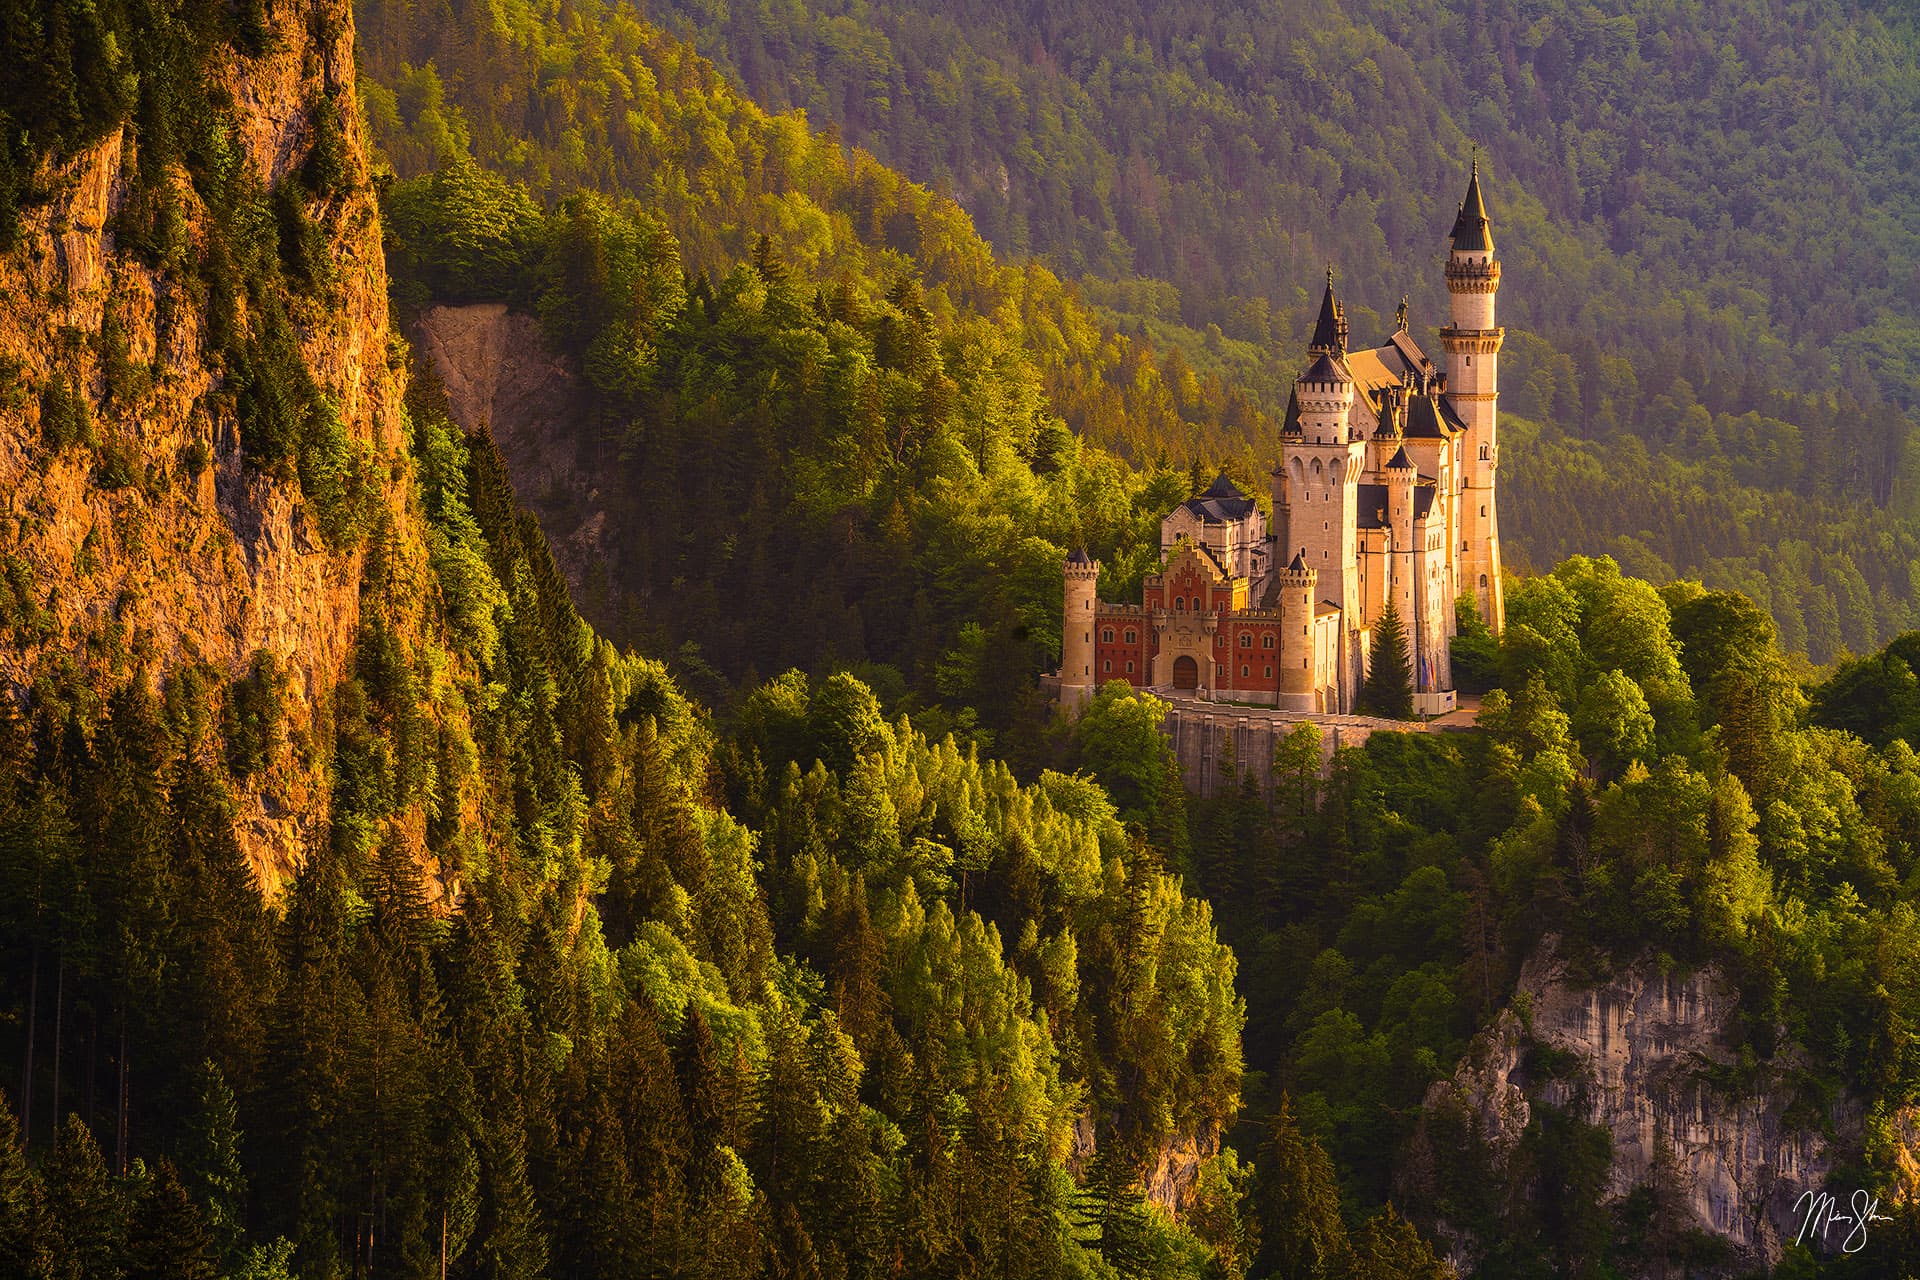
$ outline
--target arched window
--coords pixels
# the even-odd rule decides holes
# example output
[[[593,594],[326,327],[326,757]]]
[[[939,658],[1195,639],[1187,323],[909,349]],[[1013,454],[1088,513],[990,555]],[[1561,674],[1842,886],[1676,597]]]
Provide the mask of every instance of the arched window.
[[[1111,660],[1103,661],[1103,672],[1108,672],[1109,674],[1112,670],[1112,664]]]
[[[1126,664],[1126,672],[1130,675],[1134,673],[1135,665],[1133,661],[1128,661]]]
[[[1134,644],[1137,640],[1137,632],[1131,628],[1125,631],[1125,642],[1128,644]]]
[[[1479,585],[1485,588],[1488,584],[1488,576],[1482,573],[1479,577]]]
[[[1101,635],[1101,639],[1102,643],[1111,643],[1115,634],[1111,628],[1103,628]]]
[[[1270,679],[1273,675],[1273,669],[1271,665],[1267,665],[1265,668],[1265,677]]]
[[[1243,633],[1240,637],[1240,647],[1245,648],[1252,648],[1252,638],[1250,634]]]
[[[1263,648],[1270,649],[1274,648],[1275,643],[1273,636],[1269,634],[1263,637]]]
[[[1181,612],[1186,611],[1186,602],[1184,597],[1175,597],[1175,610]]]

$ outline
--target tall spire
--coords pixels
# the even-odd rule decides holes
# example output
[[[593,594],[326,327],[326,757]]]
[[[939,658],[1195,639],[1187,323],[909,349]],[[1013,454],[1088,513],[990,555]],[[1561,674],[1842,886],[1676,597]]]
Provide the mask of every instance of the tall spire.
[[[1453,251],[1482,252],[1491,253],[1494,249],[1489,223],[1478,180],[1477,145],[1474,152],[1468,188],[1462,202],[1451,234]]]
[[[1315,328],[1308,352],[1340,356],[1345,354],[1348,331],[1343,309],[1335,297],[1333,267],[1328,264],[1326,287]]]

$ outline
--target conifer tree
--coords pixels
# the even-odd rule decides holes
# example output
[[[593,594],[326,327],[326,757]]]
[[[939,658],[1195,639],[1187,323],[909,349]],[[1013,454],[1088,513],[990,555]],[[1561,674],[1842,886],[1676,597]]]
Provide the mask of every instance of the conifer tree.
[[[1361,694],[1362,708],[1369,714],[1398,719],[1411,719],[1413,712],[1413,690],[1407,637],[1395,604],[1390,601],[1374,631],[1366,681]]]
[[[48,1274],[51,1264],[49,1228],[43,1189],[39,1178],[27,1163],[10,1101],[0,1094],[0,1274],[31,1280],[40,1280]]]
[[[1289,1097],[1283,1094],[1258,1156],[1256,1200],[1261,1248],[1256,1274],[1272,1275],[1278,1280],[1329,1280],[1338,1276],[1349,1251],[1348,1234],[1340,1212],[1339,1193],[1333,1165],[1318,1143],[1300,1131]]]
[[[218,1067],[209,1059],[198,1068],[193,1113],[186,1125],[179,1153],[179,1179],[203,1214],[217,1258],[224,1267],[236,1265],[243,1253],[248,1185],[241,1155],[237,1101]]]
[[[91,1131],[76,1114],[69,1114],[60,1126],[52,1152],[42,1167],[57,1276],[71,1276],[78,1280],[112,1280],[123,1275],[129,1216],[123,1191],[112,1176]]]
[[[128,1280],[214,1280],[220,1273],[214,1262],[214,1242],[203,1214],[187,1194],[170,1162],[163,1160],[135,1182],[127,1239],[125,1274]]]

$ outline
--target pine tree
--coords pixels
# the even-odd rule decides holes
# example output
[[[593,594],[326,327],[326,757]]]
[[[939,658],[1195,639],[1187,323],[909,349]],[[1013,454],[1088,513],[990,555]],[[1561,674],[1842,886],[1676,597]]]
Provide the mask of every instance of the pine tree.
[[[132,1208],[126,1252],[126,1280],[215,1280],[214,1242],[205,1217],[187,1194],[170,1163],[164,1161],[138,1181]]]
[[[1413,690],[1407,637],[1396,605],[1390,602],[1374,631],[1367,677],[1361,696],[1362,708],[1369,714],[1399,719],[1410,719],[1413,714]]]
[[[51,1219],[55,1276],[70,1276],[78,1280],[114,1280],[123,1275],[128,1213],[123,1191],[111,1175],[94,1136],[77,1115],[69,1114],[61,1125],[54,1147],[43,1168],[47,1207]]]
[[[1340,1213],[1339,1190],[1332,1163],[1318,1143],[1301,1132],[1295,1119],[1290,1098],[1283,1094],[1259,1154],[1255,1204],[1259,1220],[1260,1262],[1254,1273],[1274,1276],[1278,1280],[1326,1280],[1339,1275],[1349,1250],[1348,1235]]]
[[[40,1180],[26,1162],[10,1102],[0,1093],[0,1275],[36,1280],[48,1275],[51,1264],[49,1229],[44,1194]]]
[[[180,1151],[180,1180],[202,1212],[218,1259],[226,1266],[236,1265],[243,1254],[248,1184],[241,1158],[237,1103],[217,1065],[207,1060],[199,1069],[194,1112],[187,1125]]]

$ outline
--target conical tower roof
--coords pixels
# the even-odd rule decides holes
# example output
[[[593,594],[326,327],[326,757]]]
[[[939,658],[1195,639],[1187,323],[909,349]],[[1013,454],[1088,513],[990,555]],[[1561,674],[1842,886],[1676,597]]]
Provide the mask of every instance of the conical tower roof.
[[[1451,233],[1451,246],[1454,251],[1479,252],[1493,252],[1494,248],[1489,221],[1478,181],[1477,151],[1470,172],[1469,184]]]
[[[1310,353],[1345,354],[1348,331],[1343,311],[1335,295],[1333,270],[1328,266],[1326,286],[1309,349]]]

